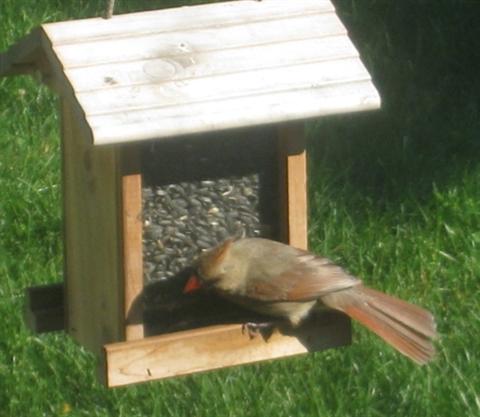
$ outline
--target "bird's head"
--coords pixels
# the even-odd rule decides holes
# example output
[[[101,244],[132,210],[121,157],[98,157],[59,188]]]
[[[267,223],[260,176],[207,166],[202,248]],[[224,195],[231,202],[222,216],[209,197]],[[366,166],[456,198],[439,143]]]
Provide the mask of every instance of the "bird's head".
[[[215,287],[218,282],[221,281],[225,273],[225,269],[224,265],[229,253],[229,252],[234,239],[229,239],[219,245],[201,254],[194,265],[194,271],[186,283],[183,290],[184,293],[191,293],[203,288]]]

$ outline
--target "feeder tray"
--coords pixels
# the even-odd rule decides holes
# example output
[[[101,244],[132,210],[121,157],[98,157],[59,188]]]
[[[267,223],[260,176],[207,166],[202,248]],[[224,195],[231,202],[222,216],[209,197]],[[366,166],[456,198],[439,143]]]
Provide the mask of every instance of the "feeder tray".
[[[65,270],[64,283],[28,289],[26,321],[37,332],[64,330],[99,357],[101,379],[110,387],[286,356],[348,344],[350,340],[350,322],[343,314],[328,312],[310,318],[299,329],[280,328],[268,337],[251,338],[242,332],[242,323],[260,318],[207,293],[196,297],[183,295],[181,290],[193,261],[200,252],[230,236],[263,236],[307,249],[307,189],[304,120],[325,115],[376,109],[380,104],[379,95],[329,0],[242,0],[115,16],[107,21],[100,18],[44,24],[0,55],[0,76],[36,73],[61,96]]]

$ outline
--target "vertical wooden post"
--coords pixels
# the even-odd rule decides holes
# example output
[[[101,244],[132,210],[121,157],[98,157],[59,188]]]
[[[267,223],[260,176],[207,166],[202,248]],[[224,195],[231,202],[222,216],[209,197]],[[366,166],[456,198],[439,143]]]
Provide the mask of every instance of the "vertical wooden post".
[[[120,212],[118,169],[118,155],[115,147],[94,147],[86,134],[85,121],[75,113],[71,103],[63,99],[62,104],[62,132],[64,224],[65,272],[65,295],[66,329],[76,340],[97,355],[101,353],[103,344],[124,340],[123,318],[122,258],[118,225]]]
[[[142,211],[142,177],[140,171],[140,158],[137,147],[133,149],[127,146],[122,149],[121,166],[122,221],[123,254],[124,298],[125,340],[131,340],[142,339],[144,336],[142,295],[143,291],[143,255],[142,234],[143,230]]]
[[[278,129],[279,144],[280,182],[280,202],[282,210],[280,217],[280,222],[281,240],[301,249],[307,249],[308,245],[307,224],[307,182],[306,159],[306,142],[303,122],[298,122],[280,126]]]

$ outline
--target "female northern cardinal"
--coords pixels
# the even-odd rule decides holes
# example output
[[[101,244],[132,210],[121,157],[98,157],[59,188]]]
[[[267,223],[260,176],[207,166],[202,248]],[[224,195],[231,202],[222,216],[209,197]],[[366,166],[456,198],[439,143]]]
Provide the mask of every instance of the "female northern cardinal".
[[[433,358],[435,352],[431,339],[436,338],[435,321],[430,312],[414,305],[364,286],[360,280],[350,275],[327,259],[281,243],[261,238],[246,238],[235,241],[230,239],[201,255],[196,265],[196,274],[191,276],[183,291],[188,293],[203,287],[210,287],[220,295],[238,304],[260,313],[288,319],[293,326],[298,325],[310,312],[314,307],[320,306],[338,310],[345,313],[371,330],[400,352],[419,364],[424,364]]]

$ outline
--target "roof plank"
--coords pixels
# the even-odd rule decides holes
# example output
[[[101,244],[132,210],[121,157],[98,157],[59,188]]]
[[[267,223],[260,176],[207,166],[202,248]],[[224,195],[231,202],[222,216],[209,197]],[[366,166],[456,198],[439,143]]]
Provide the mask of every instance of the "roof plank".
[[[85,135],[95,144],[112,144],[121,142],[161,138],[217,130],[305,119],[330,114],[374,109],[380,107],[380,98],[360,58],[330,0],[237,0],[115,16],[107,20],[98,18],[45,24],[33,36],[41,39],[18,44],[0,56],[3,60],[1,70],[8,74],[15,65],[22,65],[31,55],[28,50],[41,48],[42,70],[54,79],[57,90],[72,104]]]
[[[256,45],[280,43],[288,41],[337,35],[346,33],[345,29],[338,18],[334,13],[300,16],[262,22],[246,22],[236,25],[221,26],[216,28],[196,29],[148,34],[126,38],[114,36],[100,40],[84,42],[79,39],[77,43],[59,44],[53,43],[54,50],[66,68],[70,68],[129,61],[143,59],[161,58],[165,56],[180,55],[190,56],[196,53],[237,48],[249,48]],[[50,38],[52,32],[51,28],[47,33]]]
[[[209,71],[204,75],[200,74],[193,78],[176,81],[169,81],[91,91],[77,94],[77,98],[87,115],[147,109],[154,107],[163,107],[174,106],[179,104],[184,105],[206,101],[223,100],[240,97],[252,97],[277,92],[313,88],[317,88],[331,84],[347,83],[352,81],[369,80],[370,76],[356,57],[347,59],[333,60],[303,64],[230,73],[210,77]]]
[[[127,111],[123,111],[100,115],[91,115],[86,118],[95,134],[95,144],[106,144],[175,136],[249,126],[298,120],[333,114],[378,109],[379,99],[369,80],[360,81],[326,86],[319,88],[312,88],[293,90],[222,100],[215,100],[174,106]]]
[[[292,65],[341,59],[345,58],[358,57],[358,53],[348,38],[342,34],[333,37],[304,39],[279,43],[258,45],[247,48],[236,48],[205,52],[197,52],[190,55],[175,55],[158,58],[128,61],[65,69],[66,75],[75,86],[78,93],[106,88],[141,85],[166,81],[178,81],[206,75],[212,76],[237,72],[256,70]]]
[[[248,22],[253,23],[268,20],[288,19],[299,15],[316,14],[334,11],[334,7],[329,0],[265,0],[259,1],[249,0],[213,3],[206,5],[188,6],[144,12],[119,15],[115,15],[110,19],[95,18],[46,24],[42,25],[55,45],[93,41],[108,38],[126,38],[151,34],[207,28],[214,29],[219,26],[242,24]]]

